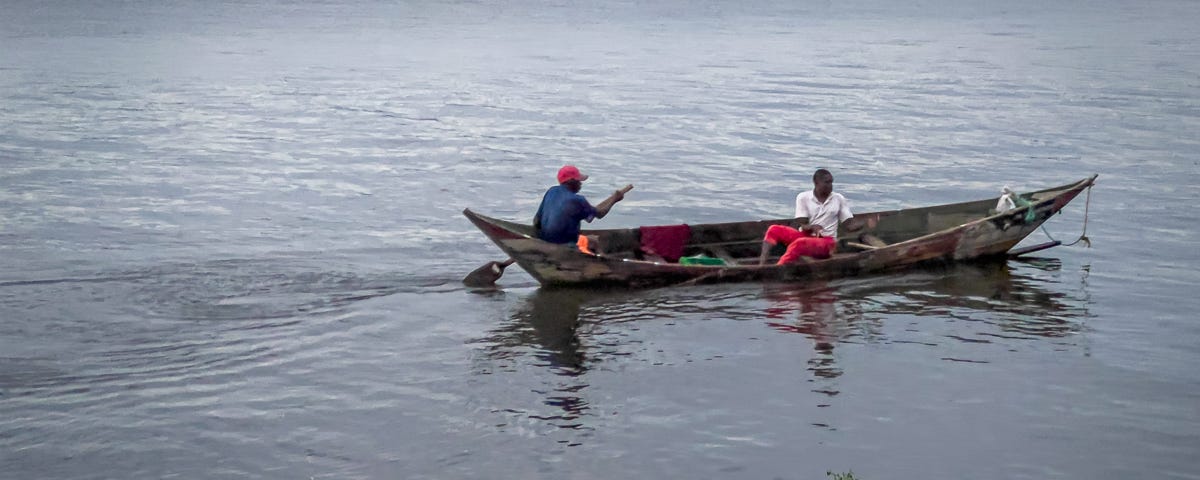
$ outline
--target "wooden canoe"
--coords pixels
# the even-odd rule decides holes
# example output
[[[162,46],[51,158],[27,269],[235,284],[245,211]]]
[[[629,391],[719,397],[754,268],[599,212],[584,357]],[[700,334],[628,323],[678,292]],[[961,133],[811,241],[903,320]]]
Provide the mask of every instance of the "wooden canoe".
[[[807,219],[798,218],[690,225],[691,233],[684,250],[684,255],[707,255],[727,259],[728,265],[685,265],[640,259],[640,228],[584,230],[582,234],[598,237],[602,252],[587,255],[573,245],[551,244],[536,238],[532,226],[488,217],[466,209],[462,213],[515,262],[543,285],[574,286],[603,284],[639,288],[703,283],[751,281],[782,282],[828,279],[892,271],[929,263],[957,262],[1008,255],[1008,251],[1095,182],[1095,175],[1077,182],[1021,195],[1030,205],[998,213],[994,210],[998,198],[918,208],[861,213],[857,216],[879,215],[878,225],[864,236],[858,233],[839,232],[838,253],[829,259],[811,260],[784,265],[756,265],[765,231],[772,224],[799,226]]]

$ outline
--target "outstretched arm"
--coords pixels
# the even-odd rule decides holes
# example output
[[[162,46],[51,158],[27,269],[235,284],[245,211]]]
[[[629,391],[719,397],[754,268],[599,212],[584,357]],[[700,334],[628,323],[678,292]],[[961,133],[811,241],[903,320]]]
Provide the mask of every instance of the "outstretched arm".
[[[610,196],[596,206],[596,218],[602,218],[607,215],[607,214],[615,204],[624,198],[624,194],[633,189],[633,185],[626,185],[626,186],[616,191]]]

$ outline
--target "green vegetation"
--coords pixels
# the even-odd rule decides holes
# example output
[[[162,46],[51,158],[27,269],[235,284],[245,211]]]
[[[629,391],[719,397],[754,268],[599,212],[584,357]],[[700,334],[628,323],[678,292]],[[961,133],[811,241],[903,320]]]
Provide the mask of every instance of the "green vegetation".
[[[827,471],[827,477],[829,477],[833,480],[859,480],[853,473],[852,471],[848,471],[845,473],[835,473],[831,471]]]

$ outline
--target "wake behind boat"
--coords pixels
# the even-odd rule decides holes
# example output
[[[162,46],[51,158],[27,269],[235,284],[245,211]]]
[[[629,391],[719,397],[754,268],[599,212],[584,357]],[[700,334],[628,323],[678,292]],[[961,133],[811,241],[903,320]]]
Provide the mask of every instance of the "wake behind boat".
[[[612,285],[638,288],[720,282],[787,282],[837,278],[898,270],[928,263],[961,262],[1008,255],[1011,249],[1095,182],[1096,175],[1076,182],[1021,195],[1018,208],[997,212],[997,198],[926,207],[864,213],[860,215],[878,215],[877,226],[861,235],[839,231],[837,252],[831,258],[778,265],[757,265],[764,234],[771,224],[796,227],[807,222],[805,217],[726,223],[643,227],[624,229],[582,230],[582,234],[598,239],[598,251],[585,253],[575,246],[550,243],[536,238],[533,226],[493,218],[465,209],[462,213],[515,262],[543,285],[573,286]],[[674,252],[665,260],[657,254],[665,249]]]

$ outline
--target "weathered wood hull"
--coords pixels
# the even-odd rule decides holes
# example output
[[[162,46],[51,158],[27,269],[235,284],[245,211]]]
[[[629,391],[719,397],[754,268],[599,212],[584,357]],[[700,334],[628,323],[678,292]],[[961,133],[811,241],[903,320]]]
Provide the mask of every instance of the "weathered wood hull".
[[[742,265],[708,266],[653,262],[630,258],[638,243],[638,229],[584,230],[584,234],[598,236],[605,247],[604,255],[584,254],[574,247],[548,243],[535,238],[532,226],[487,217],[466,209],[463,213],[491,240],[543,285],[573,285],[606,284],[638,288],[700,283],[757,281],[786,282],[836,278],[897,270],[925,263],[965,261],[1004,254],[1094,183],[1096,175],[1074,183],[1034,192],[1024,196],[1032,202],[1029,206],[1001,213],[994,213],[996,198],[921,208],[862,213],[858,215],[879,215],[878,226],[870,232],[888,244],[884,247],[851,253],[840,253],[831,258],[783,265]],[[757,256],[765,230],[772,224],[799,225],[804,219],[783,219],[713,224],[692,225],[687,250],[696,254],[720,249],[725,254],[748,259]],[[848,234],[842,233],[840,252],[844,252]]]

